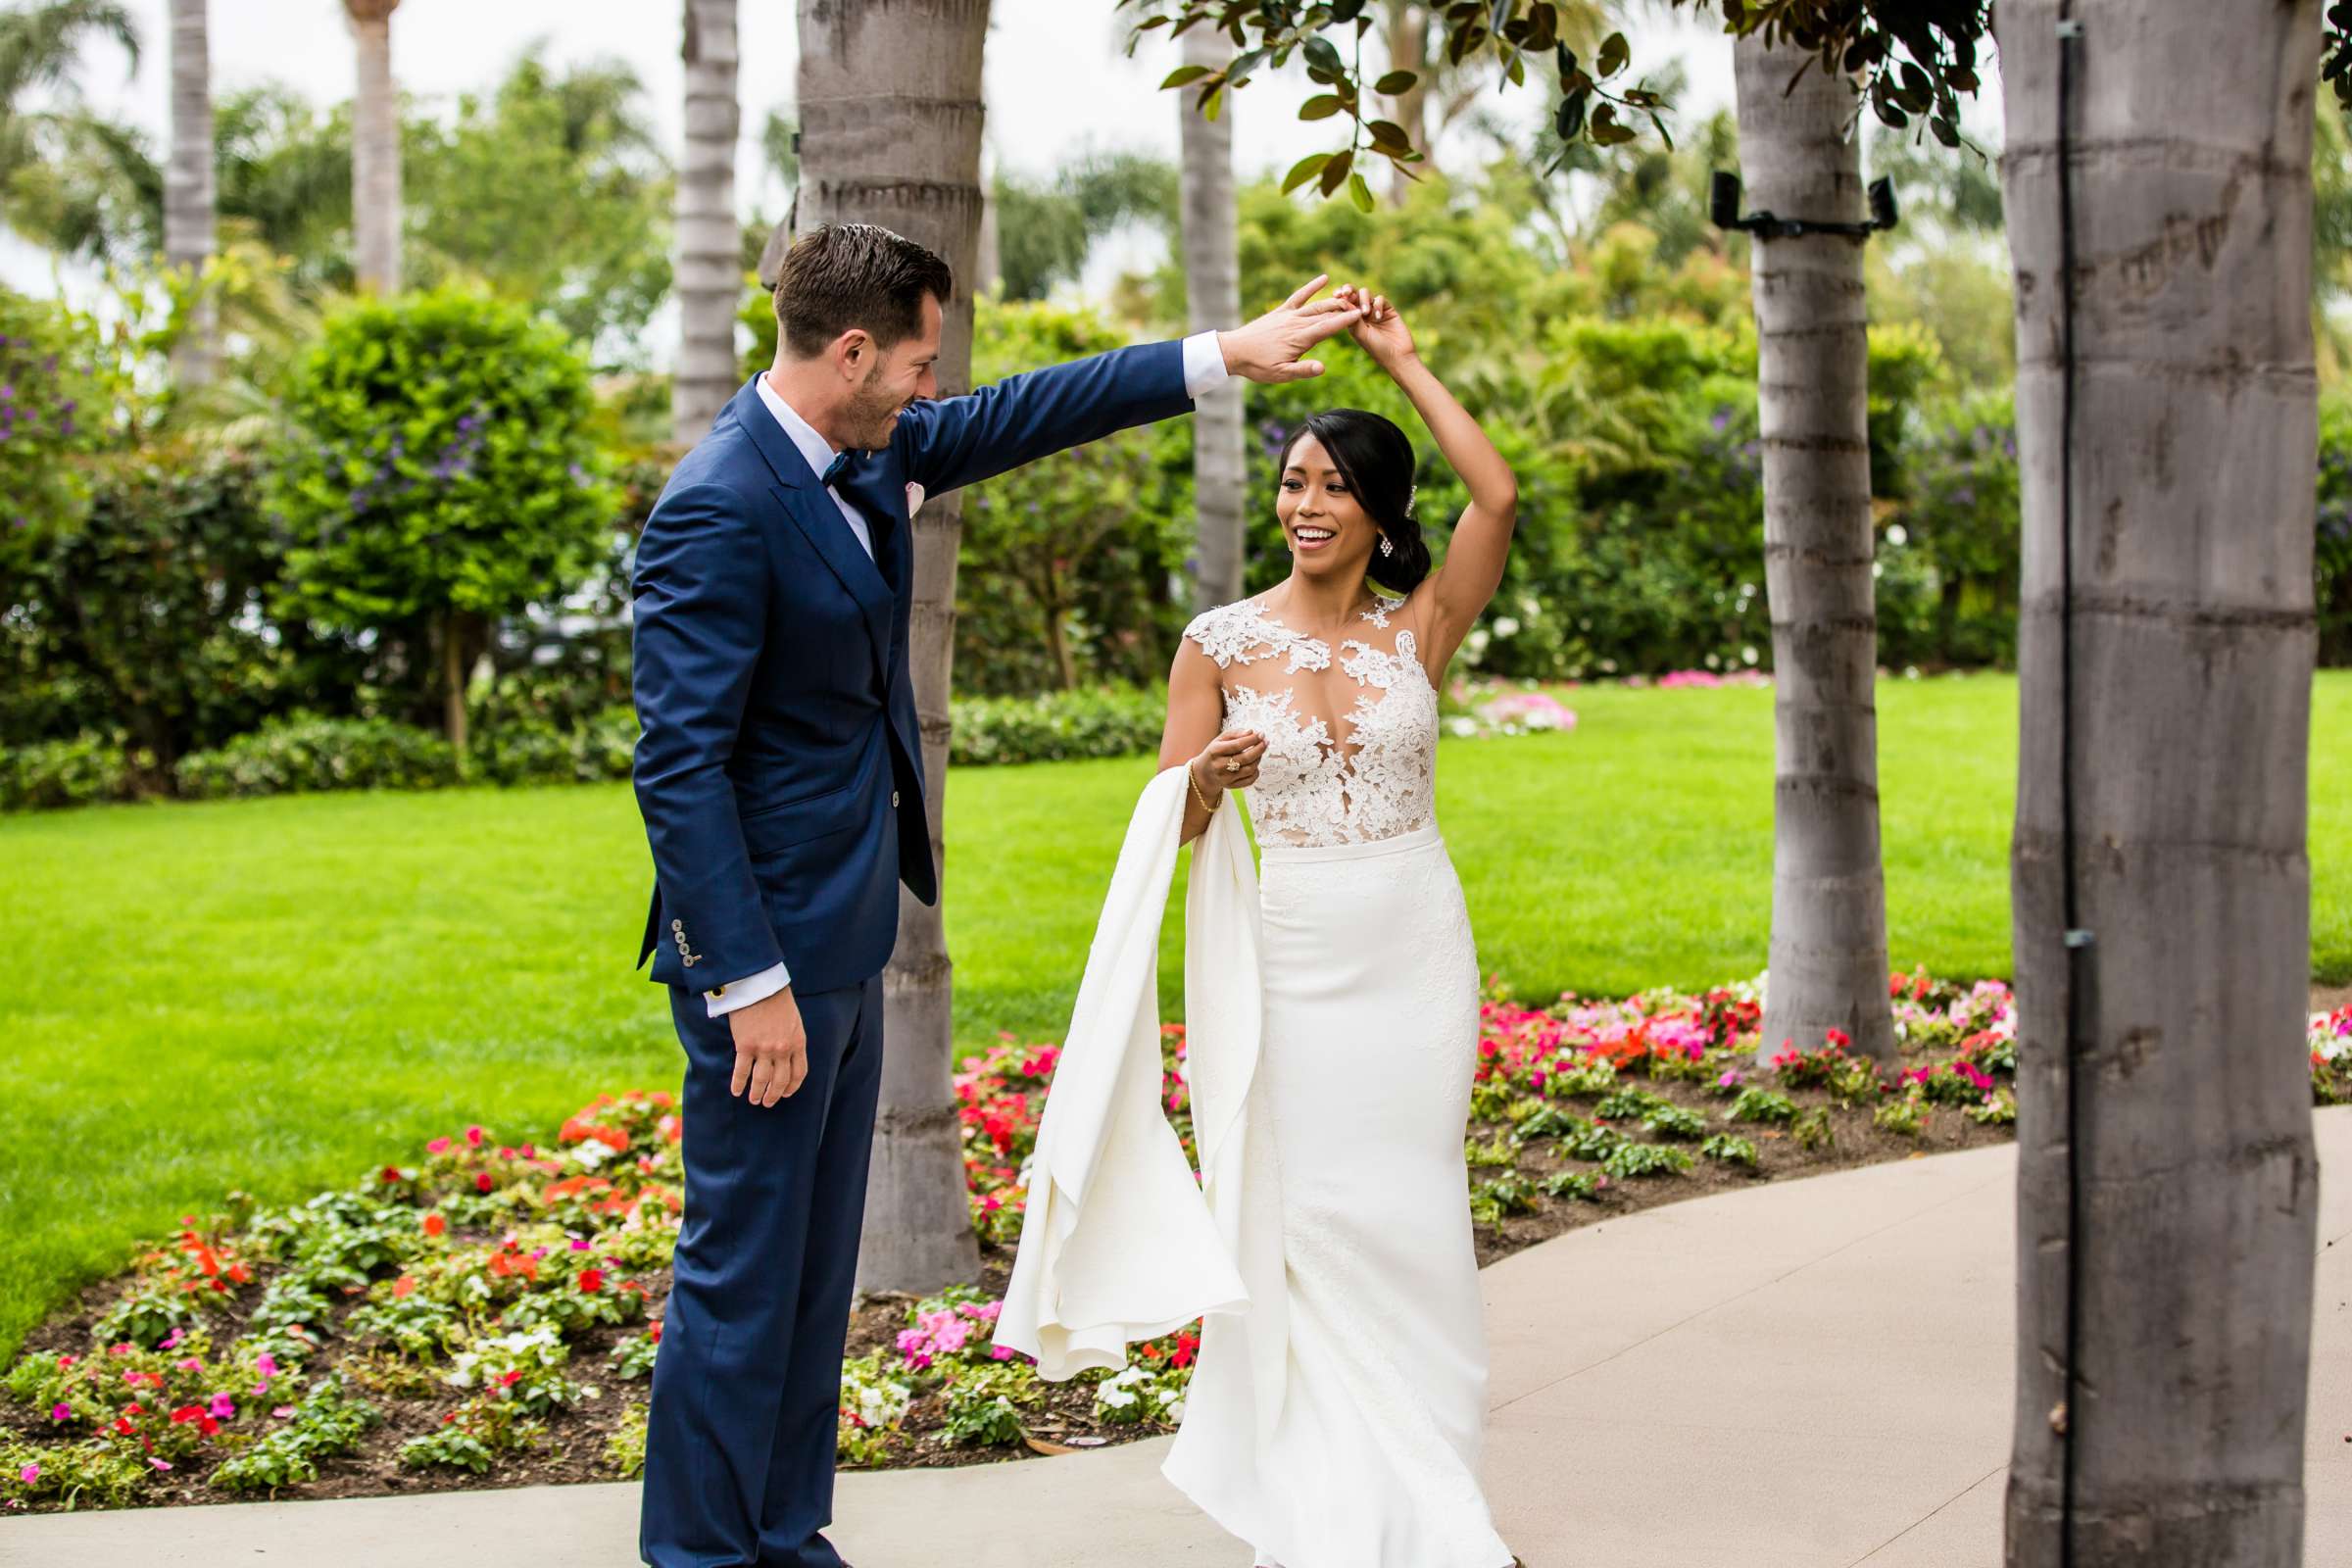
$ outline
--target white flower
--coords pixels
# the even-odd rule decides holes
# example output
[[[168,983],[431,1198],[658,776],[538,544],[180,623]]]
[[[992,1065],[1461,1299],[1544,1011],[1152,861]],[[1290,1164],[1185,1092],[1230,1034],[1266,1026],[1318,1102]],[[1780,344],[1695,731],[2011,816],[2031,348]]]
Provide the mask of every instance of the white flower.
[[[1501,616],[1494,622],[1493,630],[1495,637],[1508,638],[1516,634],[1520,629],[1521,622],[1513,616]]]
[[[1754,666],[1759,661],[1759,652],[1753,645],[1743,645],[1740,652],[1741,661],[1745,665]]]
[[[1888,526],[1886,535],[1886,542],[1890,545],[1899,547],[1907,543],[1907,530],[1899,523]]]
[[[591,1139],[574,1146],[570,1152],[573,1159],[585,1169],[591,1170],[612,1156],[613,1151],[605,1143]]]

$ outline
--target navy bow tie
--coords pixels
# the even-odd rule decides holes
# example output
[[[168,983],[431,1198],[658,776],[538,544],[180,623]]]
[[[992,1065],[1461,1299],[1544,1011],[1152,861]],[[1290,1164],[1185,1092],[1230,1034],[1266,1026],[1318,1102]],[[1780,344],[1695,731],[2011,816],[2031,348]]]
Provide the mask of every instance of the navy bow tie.
[[[851,453],[846,450],[834,455],[821,476],[820,484],[830,489],[849,467],[851,461]]]

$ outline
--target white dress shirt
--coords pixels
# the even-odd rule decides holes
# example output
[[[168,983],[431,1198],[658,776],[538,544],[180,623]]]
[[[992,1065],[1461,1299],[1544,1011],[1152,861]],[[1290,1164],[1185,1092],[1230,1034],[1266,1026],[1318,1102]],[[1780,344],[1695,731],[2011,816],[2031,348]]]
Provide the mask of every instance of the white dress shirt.
[[[814,428],[776,391],[765,371],[755,382],[760,397],[813,472],[820,478],[840,449]],[[790,985],[788,966],[780,962],[760,972],[704,993],[709,1016],[716,1017],[768,998]],[[1183,369],[1188,396],[1198,400],[1221,384],[1229,373],[1214,331],[1204,331],[1183,340]],[[867,520],[830,485],[825,488],[856,539],[871,560],[874,552]]]

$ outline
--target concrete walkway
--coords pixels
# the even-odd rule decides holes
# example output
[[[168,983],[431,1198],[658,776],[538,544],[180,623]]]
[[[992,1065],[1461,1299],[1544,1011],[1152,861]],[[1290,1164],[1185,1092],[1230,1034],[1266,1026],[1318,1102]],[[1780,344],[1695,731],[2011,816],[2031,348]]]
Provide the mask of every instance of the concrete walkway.
[[[1496,1264],[1484,1275],[1494,1366],[1488,1481],[1503,1533],[1534,1568],[1674,1568],[1738,1561],[1747,1568],[1983,1568],[1998,1562],[2011,1418],[2014,1152],[2004,1147],[1767,1186],[1585,1228]],[[388,1498],[48,1515],[0,1524],[0,1563],[10,1568],[193,1568],[234,1563],[374,1568],[492,1561],[506,1568],[627,1568],[636,1562],[636,1488],[585,1486]],[[957,1470],[843,1476],[833,1538],[858,1568],[1246,1568],[1248,1554],[1192,1512],[1156,1475],[1164,1440],[1081,1456]],[[2309,1564],[2352,1563],[2352,1180],[2323,1180],[2307,1479]],[[2318,1115],[2324,1174],[2352,1173],[2352,1107]]]

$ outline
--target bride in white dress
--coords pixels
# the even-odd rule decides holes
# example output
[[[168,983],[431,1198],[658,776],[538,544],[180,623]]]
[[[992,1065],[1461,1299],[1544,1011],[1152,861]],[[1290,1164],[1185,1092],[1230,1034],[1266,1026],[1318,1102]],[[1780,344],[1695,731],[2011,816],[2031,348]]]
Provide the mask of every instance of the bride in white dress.
[[[1516,481],[1491,441],[1422,362],[1402,319],[1385,298],[1341,290],[1365,311],[1351,335],[1408,397],[1471,498],[1434,573],[1413,503],[1414,449],[1399,427],[1376,415],[1345,409],[1310,416],[1284,450],[1276,510],[1294,564],[1280,585],[1197,617],[1174,663],[1160,766],[1191,769],[1183,839],[1202,833],[1227,789],[1244,789],[1260,847],[1262,1073],[1279,1183],[1288,1346],[1279,1415],[1270,1434],[1253,1430],[1242,1328],[1212,1315],[1167,1476],[1209,1516],[1278,1568],[1505,1568],[1516,1560],[1494,1531],[1479,1480],[1487,1364],[1463,1148],[1478,1035],[1480,974],[1462,892],[1433,813],[1439,683],[1500,582],[1513,527]]]

